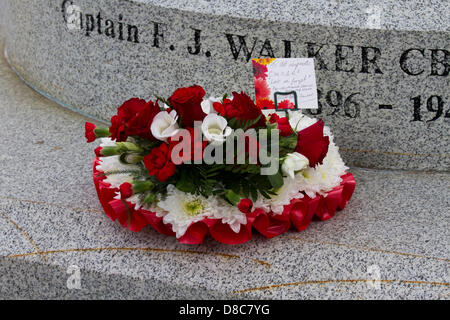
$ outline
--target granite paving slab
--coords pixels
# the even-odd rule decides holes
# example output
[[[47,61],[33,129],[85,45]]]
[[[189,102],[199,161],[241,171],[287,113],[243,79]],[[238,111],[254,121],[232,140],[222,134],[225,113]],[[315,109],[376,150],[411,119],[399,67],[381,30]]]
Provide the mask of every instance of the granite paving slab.
[[[139,233],[134,233],[109,220],[102,212],[91,178],[91,166],[94,145],[85,143],[83,124],[88,118],[64,109],[33,91],[20,80],[0,57],[0,168],[0,299],[23,298],[110,298],[211,299],[215,298],[332,299],[449,299],[449,242],[450,174],[446,172],[431,172],[350,168],[357,180],[357,190],[345,210],[327,222],[314,222],[304,233],[290,232],[269,240],[255,234],[251,241],[237,246],[222,245],[209,238],[201,245],[181,245],[173,238],[164,237],[148,227]],[[69,284],[78,273],[80,281],[79,289]]]

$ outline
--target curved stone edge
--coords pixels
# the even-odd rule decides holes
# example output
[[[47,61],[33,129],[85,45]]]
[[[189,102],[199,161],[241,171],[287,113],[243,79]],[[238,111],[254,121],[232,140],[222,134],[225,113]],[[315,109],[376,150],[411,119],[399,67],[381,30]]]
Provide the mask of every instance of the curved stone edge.
[[[46,98],[64,108],[68,109],[73,112],[78,113],[83,116],[90,118],[98,122],[108,125],[107,121],[73,106],[69,104],[59,100],[50,94],[41,89],[38,88],[24,77],[14,66],[9,59],[7,49],[5,44],[0,42],[0,51],[3,45],[3,53],[6,61],[13,72],[29,87]],[[3,39],[1,39],[3,43]]]

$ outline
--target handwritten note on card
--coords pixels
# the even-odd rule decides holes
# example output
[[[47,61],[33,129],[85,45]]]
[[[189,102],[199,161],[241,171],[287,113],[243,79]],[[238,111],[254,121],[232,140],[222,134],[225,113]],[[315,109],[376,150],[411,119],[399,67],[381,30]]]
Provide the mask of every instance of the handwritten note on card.
[[[252,59],[254,76],[256,99],[256,104],[262,109],[275,109],[279,110],[292,109],[314,109],[318,108],[316,80],[314,66],[314,60],[311,58],[267,58],[263,59]]]

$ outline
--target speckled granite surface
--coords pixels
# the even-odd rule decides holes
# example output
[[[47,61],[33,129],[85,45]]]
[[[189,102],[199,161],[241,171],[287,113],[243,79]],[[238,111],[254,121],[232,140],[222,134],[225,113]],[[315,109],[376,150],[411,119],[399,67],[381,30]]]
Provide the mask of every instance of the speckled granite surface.
[[[435,0],[379,0],[375,1],[369,0],[285,0],[281,1],[265,0],[199,0],[195,1],[183,0],[133,0],[146,4],[153,4],[158,6],[217,15],[224,15],[243,18],[261,19],[273,21],[343,27],[363,27],[379,29],[431,31],[449,30],[448,22],[444,19],[449,17],[450,13],[448,6],[445,1]],[[369,15],[373,17],[379,12],[379,20],[368,19]]]
[[[148,228],[140,233],[133,233],[110,221],[101,211],[91,179],[92,145],[85,144],[83,134],[84,117],[61,108],[30,89],[10,70],[0,57],[0,139],[0,166],[2,170],[0,177],[0,298],[220,298],[355,299],[449,299],[449,239],[450,175],[446,173],[432,173],[351,168],[357,179],[357,189],[346,209],[327,222],[313,223],[309,229],[302,233],[290,232],[270,241],[257,235],[248,243],[237,246],[226,246],[208,239],[203,245],[185,246]],[[80,269],[81,289],[67,289],[68,268],[74,265]],[[371,285],[365,281],[377,278],[381,281]]]
[[[448,171],[450,167],[450,147],[446,138],[450,128],[449,93],[450,47],[450,8],[444,1],[397,1],[393,0],[373,1],[316,0],[298,1],[228,1],[80,0],[33,0],[27,1],[3,0],[7,5],[5,30],[9,60],[20,75],[37,89],[47,93],[63,104],[102,119],[109,119],[118,104],[133,96],[149,99],[153,93],[169,96],[175,88],[195,83],[205,86],[208,95],[217,96],[237,90],[253,91],[250,57],[315,57],[321,110],[318,115],[331,127],[345,159],[351,165],[378,168],[393,168]],[[67,7],[74,4],[82,14],[83,29],[69,29]]]

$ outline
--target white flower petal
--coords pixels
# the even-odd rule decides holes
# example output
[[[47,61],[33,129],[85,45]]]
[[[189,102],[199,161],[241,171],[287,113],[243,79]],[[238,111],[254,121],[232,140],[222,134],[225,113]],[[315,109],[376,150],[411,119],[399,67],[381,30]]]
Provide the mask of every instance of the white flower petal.
[[[157,139],[163,141],[167,141],[168,138],[173,136],[178,133],[179,125],[178,127],[177,120],[178,116],[175,110],[171,110],[170,114],[166,111],[161,111],[155,116],[153,120],[150,128],[153,136]]]

